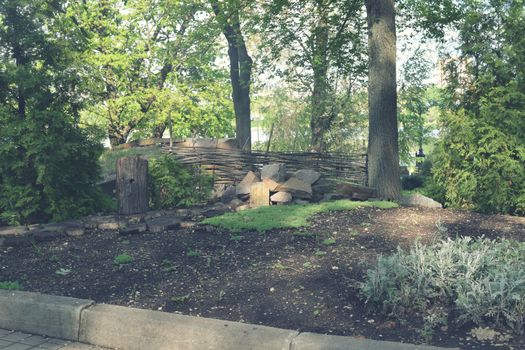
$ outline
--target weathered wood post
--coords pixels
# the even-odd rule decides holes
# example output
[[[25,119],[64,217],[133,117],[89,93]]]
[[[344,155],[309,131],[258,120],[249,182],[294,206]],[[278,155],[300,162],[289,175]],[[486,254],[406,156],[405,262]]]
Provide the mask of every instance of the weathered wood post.
[[[116,177],[118,208],[118,213],[122,215],[128,215],[146,212],[148,209],[148,194],[147,181],[148,161],[138,156],[131,156],[119,158],[116,165]]]

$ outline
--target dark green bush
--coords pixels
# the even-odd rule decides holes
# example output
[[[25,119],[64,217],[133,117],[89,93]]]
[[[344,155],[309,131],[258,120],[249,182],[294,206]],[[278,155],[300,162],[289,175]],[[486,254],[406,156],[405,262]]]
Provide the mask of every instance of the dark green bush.
[[[71,125],[66,117],[53,116],[44,113],[31,116],[28,121],[22,122],[10,116],[0,115],[2,126],[0,130],[0,138],[6,141],[0,145],[0,213],[2,220],[9,224],[26,224],[39,222],[56,221],[85,215],[106,209],[101,206],[102,193],[97,186],[99,175],[98,158],[103,148],[96,140],[91,140],[85,132]]]
[[[492,110],[494,101],[484,101],[488,104],[481,109],[482,119],[465,112],[451,113],[444,116],[445,131],[437,149],[436,160],[433,169],[433,177],[435,188],[440,188],[448,206],[466,208],[488,213],[505,213],[519,215],[525,214],[525,144],[524,140],[525,130],[524,125],[516,124],[515,127],[506,126],[504,122],[497,123],[495,114]],[[523,112],[515,110],[509,108],[501,111],[500,119],[502,114],[522,115],[520,119],[514,116],[514,120],[523,120]],[[522,101],[523,109],[525,102]]]
[[[198,173],[198,169],[187,169],[171,156],[166,155],[159,158],[149,160],[149,172],[150,206],[157,209],[181,206],[188,206],[205,203],[211,194],[213,182],[212,177]]]
[[[423,187],[425,183],[425,179],[423,176],[417,175],[410,175],[406,176],[402,176],[401,180],[403,190],[412,190],[414,189]]]
[[[492,324],[498,327],[506,327],[517,333],[523,333],[525,322],[525,243],[508,240],[496,241],[482,238],[474,240],[469,237],[453,240],[444,240],[432,245],[426,246],[416,243],[409,252],[401,250],[390,256],[380,256],[375,267],[368,271],[366,282],[362,284],[361,290],[368,304],[386,315],[392,316],[401,320],[416,319],[421,320],[425,331],[430,332],[436,327],[448,325],[448,320],[453,320],[457,326],[470,322],[478,324]]]

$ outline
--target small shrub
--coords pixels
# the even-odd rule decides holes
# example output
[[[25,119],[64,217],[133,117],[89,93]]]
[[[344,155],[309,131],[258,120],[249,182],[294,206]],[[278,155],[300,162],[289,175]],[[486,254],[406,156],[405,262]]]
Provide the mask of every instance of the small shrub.
[[[22,286],[21,285],[18,281],[0,281],[0,290],[22,290]]]
[[[408,253],[400,249],[392,256],[380,256],[375,267],[368,271],[366,281],[361,285],[361,290],[368,304],[388,315],[403,319],[418,317],[424,326],[425,333],[445,323],[452,318],[457,325],[473,322],[477,324],[493,323],[500,327],[507,327],[517,333],[524,333],[525,311],[525,244],[509,240],[496,241],[483,238],[476,239],[462,238],[454,240],[443,240],[427,247],[417,242]]]
[[[193,172],[184,167],[174,158],[166,155],[156,159],[150,159],[149,164],[149,183],[151,207],[158,209],[165,209],[180,206],[188,206],[205,203],[211,194],[213,181],[212,177],[204,175],[198,173],[195,168]]]
[[[121,255],[117,255],[114,259],[114,263],[118,265],[121,265],[130,263],[134,261],[133,257],[127,254],[119,254]]]

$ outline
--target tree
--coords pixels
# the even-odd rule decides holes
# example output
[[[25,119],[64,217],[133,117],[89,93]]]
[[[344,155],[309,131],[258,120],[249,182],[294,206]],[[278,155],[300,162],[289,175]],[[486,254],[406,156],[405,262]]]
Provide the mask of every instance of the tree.
[[[83,122],[104,128],[113,146],[124,143],[134,137],[162,137],[171,117],[176,127],[174,131],[176,136],[220,136],[230,133],[231,106],[224,99],[227,89],[223,72],[213,65],[218,51],[213,32],[209,32],[209,19],[203,2],[186,2],[163,0],[109,0],[101,1],[88,0],[75,3],[73,14],[89,41],[89,46],[84,53],[95,82],[91,90],[95,102],[83,114]],[[213,126],[206,130],[200,126],[206,124]]]
[[[103,147],[91,137],[89,132],[78,127],[77,121],[87,93],[86,86],[83,82],[87,80],[79,60],[80,51],[85,44],[81,34],[66,14],[68,9],[62,1],[44,0],[0,0],[0,124],[0,218],[11,225],[62,219],[89,214],[101,208],[101,194],[96,185],[99,175],[99,167],[97,160]]]
[[[211,6],[224,35],[228,43],[228,53],[230,64],[230,75],[232,90],[232,96],[236,119],[236,137],[239,148],[245,152],[251,152],[251,112],[250,91],[253,60],[248,53],[242,31],[241,27],[240,8],[241,4],[237,1],[231,0],[220,3],[216,0],[210,0]]]
[[[326,151],[330,148],[329,132],[342,110],[341,101],[349,100],[366,70],[364,35],[365,26],[362,14],[362,2],[358,0],[338,0],[334,1],[318,0],[273,1],[261,2],[259,10],[262,18],[258,18],[261,34],[261,52],[266,56],[263,60],[265,67],[272,67],[276,74],[293,86],[297,86],[300,92],[305,93],[309,102],[310,136],[310,150],[319,152]]]
[[[368,161],[368,176],[369,186],[376,188],[379,197],[386,199],[399,199],[401,190],[399,162],[397,113],[396,57],[396,42],[395,9],[393,0],[366,0],[368,28],[369,75],[368,84],[369,126]]]
[[[434,179],[444,192],[444,199],[448,205],[478,210],[484,212],[495,212],[521,215],[525,212],[525,40],[522,34],[525,30],[525,4],[524,0],[486,1],[466,1],[461,2],[461,17],[454,24],[459,35],[459,56],[457,51],[446,59],[448,75],[447,94],[448,98],[447,109],[442,116],[442,137],[438,145],[438,152],[433,170]]]

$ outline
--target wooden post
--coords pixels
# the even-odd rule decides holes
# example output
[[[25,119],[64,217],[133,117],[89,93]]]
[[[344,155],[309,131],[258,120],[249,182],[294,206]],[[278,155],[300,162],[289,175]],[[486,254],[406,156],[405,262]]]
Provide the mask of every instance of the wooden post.
[[[250,190],[250,207],[255,208],[262,206],[270,206],[270,190],[268,184],[261,182],[256,182],[251,185]]]
[[[118,213],[122,215],[128,215],[146,212],[148,209],[148,195],[147,181],[148,161],[138,156],[132,156],[130,157],[122,157],[117,160],[116,169],[117,194],[118,204]]]

